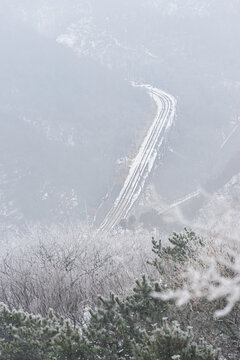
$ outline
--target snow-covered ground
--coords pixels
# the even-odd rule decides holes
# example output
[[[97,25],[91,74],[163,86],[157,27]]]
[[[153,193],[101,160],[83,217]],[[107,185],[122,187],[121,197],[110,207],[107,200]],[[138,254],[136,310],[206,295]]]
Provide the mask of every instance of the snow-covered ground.
[[[129,173],[121,190],[119,195],[100,226],[100,231],[109,231],[120,222],[121,219],[126,218],[132,207],[139,197],[143,189],[145,183],[152,169],[158,153],[169,129],[172,125],[175,113],[176,103],[176,99],[171,95],[161,90],[148,85],[139,85],[133,84],[133,86],[137,86],[145,88],[150,96],[151,96],[156,103],[157,107],[157,113],[145,137],[135,158],[134,158],[130,167]]]

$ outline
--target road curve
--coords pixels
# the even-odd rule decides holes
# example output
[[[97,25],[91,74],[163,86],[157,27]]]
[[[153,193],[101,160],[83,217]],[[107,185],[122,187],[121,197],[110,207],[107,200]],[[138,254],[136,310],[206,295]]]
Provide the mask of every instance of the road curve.
[[[176,99],[171,95],[159,89],[151,87],[150,85],[139,85],[133,84],[133,86],[145,88],[150,96],[153,98],[157,105],[157,113],[140,147],[137,155],[133,160],[129,170],[129,173],[119,194],[110,210],[107,214],[98,230],[102,232],[107,232],[113,229],[123,219],[127,217],[133,205],[137,200],[152,169],[158,153],[161,149],[161,146],[173,122],[176,106]]]

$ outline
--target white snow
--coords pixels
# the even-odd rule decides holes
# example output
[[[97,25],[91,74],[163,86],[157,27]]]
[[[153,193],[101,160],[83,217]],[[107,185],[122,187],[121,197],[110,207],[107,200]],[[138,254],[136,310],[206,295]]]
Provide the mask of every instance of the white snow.
[[[221,149],[227,144],[230,139],[234,134],[239,127],[240,125],[240,123],[239,123],[235,125],[230,133],[226,138],[221,145]]]
[[[115,201],[113,206],[105,218],[100,227],[100,231],[109,231],[120,222],[121,218],[126,218],[132,207],[138,198],[142,191],[146,181],[152,169],[158,153],[165,137],[173,122],[174,116],[175,114],[176,100],[173,96],[161,90],[148,85],[138,85],[132,82],[133,87],[141,87],[146,89],[148,93],[156,103],[157,107],[157,113],[145,137],[135,158],[132,162],[129,171],[129,173],[121,190],[119,195]]]

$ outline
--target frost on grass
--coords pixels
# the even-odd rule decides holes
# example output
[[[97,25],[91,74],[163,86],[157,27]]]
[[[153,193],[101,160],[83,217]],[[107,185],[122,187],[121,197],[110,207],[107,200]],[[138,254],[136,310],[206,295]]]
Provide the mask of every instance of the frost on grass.
[[[30,228],[26,234],[10,240],[3,245],[0,257],[0,300],[11,308],[22,309],[30,313],[46,315],[49,308],[53,309],[56,314],[69,318],[75,323],[85,323],[88,313],[88,308],[95,306],[99,295],[107,296],[111,290],[124,297],[129,292],[139,274],[148,273],[152,270],[145,262],[151,253],[151,244],[147,233],[139,233],[137,237],[132,233],[127,234],[119,233],[112,235],[105,235],[97,233],[85,225],[63,225],[47,227],[37,226]]]

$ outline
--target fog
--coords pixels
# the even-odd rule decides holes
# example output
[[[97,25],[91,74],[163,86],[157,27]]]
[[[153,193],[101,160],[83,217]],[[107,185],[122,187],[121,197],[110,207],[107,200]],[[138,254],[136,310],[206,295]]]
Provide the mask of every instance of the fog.
[[[22,230],[29,224],[54,224],[65,222],[87,222],[97,229],[116,202],[157,112],[157,103],[148,87],[133,86],[147,84],[153,89],[164,91],[176,100],[173,122],[152,154],[155,158],[151,170],[148,161],[132,194],[132,205],[120,212],[113,224],[125,227],[169,228],[162,213],[174,204],[180,201],[183,214],[189,218],[196,218],[206,204],[201,188],[210,195],[217,192],[227,197],[232,192],[239,199],[239,185],[240,161],[240,69],[239,65],[240,51],[239,43],[240,29],[239,17],[240,5],[239,0],[130,0],[119,1],[105,0],[41,0],[35,1],[2,0],[0,4],[0,193],[0,222],[1,234]],[[238,192],[230,190],[233,183]]]

